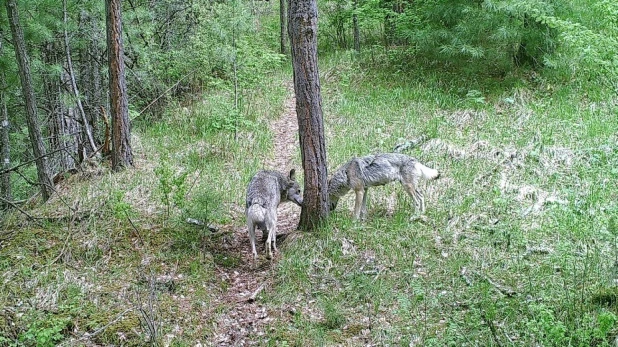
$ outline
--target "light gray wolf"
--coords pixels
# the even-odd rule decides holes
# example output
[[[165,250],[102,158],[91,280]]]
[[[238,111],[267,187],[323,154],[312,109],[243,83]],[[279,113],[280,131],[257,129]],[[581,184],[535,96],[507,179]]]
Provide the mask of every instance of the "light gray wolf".
[[[424,213],[425,209],[424,197],[418,185],[420,178],[428,180],[438,178],[440,174],[437,170],[425,166],[412,157],[398,153],[384,153],[353,158],[336,170],[328,185],[329,199],[329,206],[331,211],[335,209],[340,198],[352,190],[356,193],[354,212],[354,217],[358,219],[366,215],[366,209],[367,191],[369,187],[384,185],[391,182],[400,181],[405,190],[413,199],[417,212]]]
[[[293,168],[288,176],[276,171],[263,170],[256,173],[251,180],[247,188],[246,203],[246,217],[252,250],[253,255],[256,260],[257,254],[255,243],[255,229],[256,227],[268,235],[266,240],[268,251],[268,256],[272,257],[271,245],[274,246],[274,250],[277,251],[276,244],[277,222],[277,208],[279,204],[290,200],[300,206],[302,205],[302,197],[300,187],[295,178],[295,171]]]

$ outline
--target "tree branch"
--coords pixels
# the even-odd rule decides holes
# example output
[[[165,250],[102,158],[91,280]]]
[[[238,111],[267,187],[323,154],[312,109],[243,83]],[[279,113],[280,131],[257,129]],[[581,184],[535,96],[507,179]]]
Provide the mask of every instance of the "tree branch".
[[[16,204],[13,202],[0,197],[0,201],[1,201],[9,205],[10,205],[21,213],[25,215],[28,219],[42,226],[42,225],[38,220],[38,218],[32,216],[22,209]]]
[[[60,148],[50,152],[44,154],[38,157],[25,162],[18,165],[12,168],[7,169],[3,170],[0,171],[0,175],[2,175],[11,172],[16,171],[20,168],[27,165],[32,163],[41,158],[50,156],[51,155],[69,148],[67,145],[66,147]]]
[[[160,95],[154,99],[154,100],[141,110],[138,115],[139,116],[145,111],[149,108],[172,89],[176,87],[181,81],[193,73],[196,70],[192,70],[187,74],[183,76],[173,85],[166,90]]]

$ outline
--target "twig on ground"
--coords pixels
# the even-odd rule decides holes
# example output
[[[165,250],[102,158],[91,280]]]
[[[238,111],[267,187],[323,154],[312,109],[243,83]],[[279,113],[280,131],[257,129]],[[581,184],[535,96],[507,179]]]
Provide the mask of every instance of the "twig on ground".
[[[63,256],[67,248],[68,243],[73,233],[69,230],[69,232],[66,238],[62,248],[59,254],[51,261],[45,266],[48,267],[55,263],[59,259]]]
[[[219,230],[218,227],[214,226],[215,225],[209,223],[207,224],[203,221],[197,219],[191,218],[187,218],[186,221],[186,223],[200,226],[206,226],[212,233],[216,233],[220,231]]]
[[[132,221],[128,214],[128,213],[126,210],[124,211],[127,219],[133,228],[140,241],[143,247],[145,245],[143,240],[139,231],[135,225]]]
[[[252,294],[246,301],[250,302],[254,302],[255,301],[257,296],[265,287],[265,283],[262,283]]]
[[[398,153],[408,149],[413,148],[418,146],[427,140],[427,136],[423,135],[420,136],[420,137],[410,140],[404,142],[396,145],[393,149],[394,152],[398,152]]]
[[[0,196],[0,200],[5,203],[10,205],[21,213],[25,215],[28,219],[36,223],[40,226],[42,226],[42,225],[38,219],[41,219],[39,218],[33,217],[33,216],[29,214],[14,203],[1,197]]]
[[[493,286],[501,293],[509,297],[514,297],[517,293],[516,291],[512,289],[498,283],[494,281],[490,278],[488,276],[484,275],[483,277],[487,282]]]
[[[133,308],[129,308],[119,314],[111,321],[107,324],[91,333],[86,333],[80,338],[77,340],[80,341],[89,338],[91,338],[99,334],[109,327],[117,322],[121,319],[122,319],[125,314],[130,311],[134,309]]]
[[[66,200],[62,198],[62,197],[58,192],[53,185],[54,184],[50,185],[43,183],[33,182],[26,177],[23,173],[16,169],[15,172],[20,176],[29,184],[33,186],[40,186],[44,185],[50,188],[56,195],[60,201],[61,202],[70,209],[71,209],[71,207]]]
[[[552,253],[553,251],[552,249],[547,247],[542,246],[538,246],[534,247],[528,247],[521,257],[526,258],[533,254],[543,254],[543,255]]]

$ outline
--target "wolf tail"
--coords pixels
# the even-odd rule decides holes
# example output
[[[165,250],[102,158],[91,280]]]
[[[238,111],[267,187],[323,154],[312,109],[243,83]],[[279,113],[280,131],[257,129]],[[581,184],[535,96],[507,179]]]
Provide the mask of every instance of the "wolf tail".
[[[421,177],[428,180],[439,178],[440,174],[437,170],[428,167],[418,162],[415,163],[415,168],[421,173]]]
[[[258,204],[253,204],[248,208],[247,213],[247,219],[252,221],[253,223],[258,224],[262,224],[265,222],[266,216],[266,209],[262,206]]]

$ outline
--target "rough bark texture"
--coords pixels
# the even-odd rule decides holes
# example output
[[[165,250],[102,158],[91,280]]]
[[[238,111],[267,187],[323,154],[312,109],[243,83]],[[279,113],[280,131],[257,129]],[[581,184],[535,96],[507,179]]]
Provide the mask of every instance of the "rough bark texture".
[[[59,76],[52,74],[47,74],[43,75],[44,94],[44,102],[49,113],[49,139],[50,151],[56,151],[65,148],[49,158],[48,162],[51,172],[63,172],[75,166],[74,157],[77,153],[77,145],[80,141],[80,133],[75,131],[78,124],[74,119],[67,117],[71,112],[61,100],[62,94],[62,86],[66,84],[63,79],[64,75],[62,72]],[[62,64],[61,58],[58,53],[60,48],[53,42],[50,42],[43,47],[43,57],[45,64],[50,66],[58,64]],[[71,123],[75,123],[74,127],[67,127]]]
[[[354,45],[354,49],[358,52],[360,52],[360,37],[358,21],[358,13],[357,15],[358,7],[358,0],[353,0],[353,27]]]
[[[65,53],[67,61],[67,68],[72,95],[73,94],[77,105],[77,109],[80,114],[84,133],[90,147],[89,153],[96,151],[96,145],[93,138],[91,127],[89,123],[82,104],[80,94],[77,85],[71,56],[71,52],[68,32],[66,28],[66,25],[68,21],[67,7],[66,0],[63,0],[63,19],[65,24],[64,35]]]
[[[296,97],[296,109],[299,128],[299,136],[302,162],[304,170],[304,205],[301,212],[299,228],[306,230],[311,230],[316,228],[322,220],[328,216],[327,176],[326,155],[317,58],[317,5],[316,0],[289,0],[288,5],[288,26],[293,65],[294,81],[294,86]]]
[[[4,90],[7,89],[4,71],[0,71],[0,170],[5,170],[10,168],[10,155],[9,132],[9,128],[8,113],[6,105],[6,100]],[[8,201],[12,200],[10,184],[10,174],[8,172],[0,175],[0,197]],[[0,54],[1,56],[3,47],[2,42],[3,36],[0,30]],[[0,208],[8,207],[3,202],[0,202]]]
[[[96,59],[102,55],[99,43],[102,41],[101,32],[96,19],[88,15],[87,11],[82,11],[80,17],[80,27],[86,28],[80,36],[86,43],[80,50],[80,79],[79,83],[84,91],[84,110],[91,126],[95,143],[97,146],[101,144],[98,122],[101,122],[100,116],[100,108],[105,107],[103,93],[104,88],[102,80],[102,76],[100,62]]]
[[[287,45],[287,23],[286,4],[286,0],[280,0],[280,44],[281,54],[287,55],[288,54]]]
[[[125,78],[124,53],[122,35],[121,0],[106,0],[107,28],[107,35],[109,70],[110,111],[112,119],[112,166],[115,171],[121,170],[122,168],[133,165],[133,158],[130,140],[130,127],[128,113],[128,98]]]
[[[29,135],[33,151],[33,154],[36,159],[37,172],[43,200],[47,201],[53,192],[53,185],[47,162],[46,154],[39,126],[35,96],[31,77],[30,66],[26,50],[23,31],[19,21],[19,15],[17,5],[15,0],[6,0],[7,13],[12,34],[15,49],[16,59],[18,63],[21,85],[27,113],[27,120]]]

